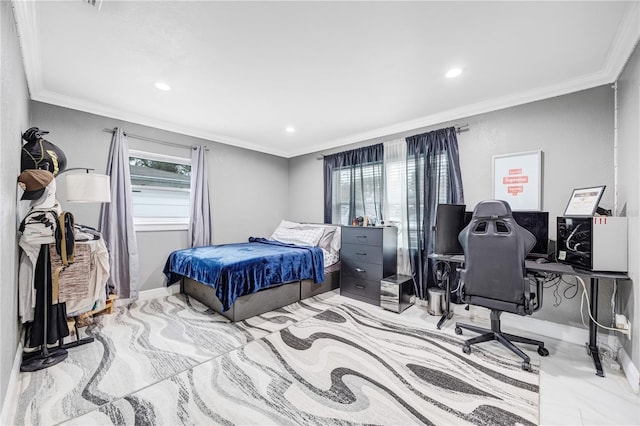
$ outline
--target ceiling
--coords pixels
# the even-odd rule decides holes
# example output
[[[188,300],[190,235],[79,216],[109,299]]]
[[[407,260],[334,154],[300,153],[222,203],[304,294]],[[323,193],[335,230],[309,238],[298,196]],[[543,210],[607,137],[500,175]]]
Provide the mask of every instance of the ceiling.
[[[32,99],[277,155],[291,157],[580,90],[615,81],[640,35],[638,2],[595,1],[577,2],[323,2],[103,1],[100,8],[80,0],[70,1],[13,1],[29,88]],[[464,70],[458,78],[448,79],[444,74],[454,66]],[[160,91],[153,86],[158,80],[170,84],[172,91]],[[284,131],[287,126],[295,127],[295,132]]]

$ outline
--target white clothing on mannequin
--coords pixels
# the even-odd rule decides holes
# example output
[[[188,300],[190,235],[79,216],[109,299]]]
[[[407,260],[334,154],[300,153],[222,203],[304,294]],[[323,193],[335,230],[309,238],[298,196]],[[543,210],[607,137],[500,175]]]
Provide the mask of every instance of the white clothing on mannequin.
[[[31,208],[23,220],[21,227],[21,234],[18,245],[24,250],[20,257],[19,270],[19,314],[23,323],[34,319],[35,305],[36,299],[34,281],[35,270],[40,250],[42,244],[49,244],[55,242],[55,230],[57,226],[57,220],[62,210],[56,199],[56,182],[54,178],[48,185],[40,198],[31,202]]]

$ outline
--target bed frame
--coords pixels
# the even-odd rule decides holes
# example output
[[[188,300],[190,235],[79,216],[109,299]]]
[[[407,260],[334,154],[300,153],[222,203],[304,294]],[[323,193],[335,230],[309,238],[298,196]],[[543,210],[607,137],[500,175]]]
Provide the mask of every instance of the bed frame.
[[[241,321],[248,318],[268,312],[309,297],[339,288],[340,280],[340,269],[325,272],[325,281],[321,283],[316,283],[312,280],[295,281],[264,289],[258,292],[238,297],[228,311],[223,312],[221,303],[215,294],[214,288],[184,276],[181,283],[181,292],[190,296],[234,322]]]

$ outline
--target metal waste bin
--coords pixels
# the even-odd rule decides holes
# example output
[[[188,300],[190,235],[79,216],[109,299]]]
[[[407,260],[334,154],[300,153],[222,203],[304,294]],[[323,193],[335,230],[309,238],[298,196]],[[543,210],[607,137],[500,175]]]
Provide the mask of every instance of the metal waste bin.
[[[430,315],[439,316],[443,314],[445,302],[445,290],[437,287],[428,289],[428,301],[427,310]]]

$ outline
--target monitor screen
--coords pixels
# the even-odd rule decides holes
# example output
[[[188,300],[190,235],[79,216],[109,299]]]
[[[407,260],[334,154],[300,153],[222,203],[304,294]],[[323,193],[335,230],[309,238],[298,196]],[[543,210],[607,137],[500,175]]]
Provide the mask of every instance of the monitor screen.
[[[590,217],[595,215],[598,205],[606,186],[602,184],[602,186],[587,188],[574,189],[568,204],[564,212],[564,216],[585,216]]]
[[[458,235],[465,225],[465,205],[449,204],[438,204],[436,213],[435,234],[435,243],[434,252],[438,254],[463,254],[462,248],[458,240]]]
[[[548,255],[548,212],[532,211],[514,211],[512,212],[514,220],[522,227],[526,229],[534,235],[537,241],[530,253],[531,256],[544,256]]]

